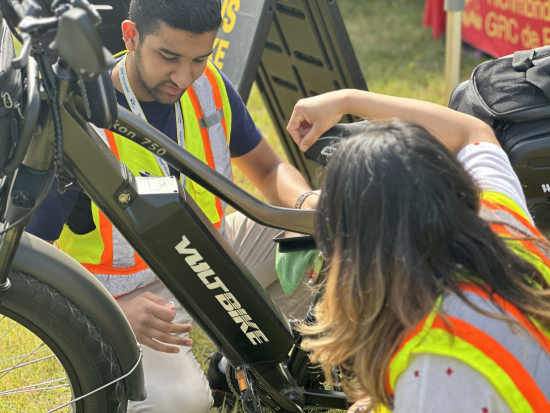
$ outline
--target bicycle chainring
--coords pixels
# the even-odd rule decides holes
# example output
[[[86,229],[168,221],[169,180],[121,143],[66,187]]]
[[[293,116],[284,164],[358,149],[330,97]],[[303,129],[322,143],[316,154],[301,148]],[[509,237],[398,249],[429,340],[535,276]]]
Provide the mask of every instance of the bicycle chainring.
[[[269,394],[259,382],[251,375],[254,387],[262,402],[262,410],[267,409],[272,412],[277,412],[281,410],[281,407],[271,398]],[[226,377],[229,387],[238,400],[242,402],[239,391],[236,389],[239,388],[236,376],[236,369],[228,363],[226,371]],[[305,405],[303,409],[304,412],[327,412],[334,409],[328,407],[318,406],[309,406]]]

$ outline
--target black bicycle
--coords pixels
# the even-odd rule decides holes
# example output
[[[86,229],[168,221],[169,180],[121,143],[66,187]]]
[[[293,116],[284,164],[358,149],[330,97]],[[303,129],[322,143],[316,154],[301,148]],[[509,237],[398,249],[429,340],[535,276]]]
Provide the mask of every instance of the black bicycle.
[[[252,197],[133,114],[118,105],[106,71],[115,63],[102,45],[96,27],[100,20],[97,11],[84,0],[57,1],[53,3],[54,17],[40,18],[40,7],[32,0],[0,0],[0,9],[3,16],[1,62],[11,61],[4,73],[0,72],[0,85],[3,104],[0,109],[0,217],[4,223],[0,235],[0,312],[4,316],[0,330],[0,406],[10,411],[55,411],[65,408],[73,412],[126,412],[127,400],[142,400],[145,396],[140,350],[130,327],[115,301],[87,270],[51,245],[25,233],[24,228],[51,188],[57,175],[59,191],[76,189],[87,193],[229,360],[228,379],[248,412],[346,409],[349,405],[343,392],[325,389],[323,376],[298,345],[302,339],[175,178],[160,177],[135,177],[112,153],[92,126],[111,130],[143,146],[247,216],[264,225],[305,234],[312,234],[313,212],[271,207]],[[55,46],[59,60],[53,67],[46,58],[39,37],[47,31],[56,31]],[[24,46],[19,57],[15,58],[9,26]],[[321,161],[331,154],[332,141],[314,157]],[[307,322],[315,321],[311,310]]]

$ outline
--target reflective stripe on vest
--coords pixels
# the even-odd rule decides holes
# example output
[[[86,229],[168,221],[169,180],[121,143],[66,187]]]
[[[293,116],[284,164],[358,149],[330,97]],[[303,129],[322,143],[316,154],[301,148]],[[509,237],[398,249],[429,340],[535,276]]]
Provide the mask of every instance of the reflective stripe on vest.
[[[205,72],[193,84],[180,99],[185,127],[184,137],[186,150],[222,174],[232,181],[231,166],[228,146],[231,130],[231,109],[222,77],[212,63],[208,62]],[[76,235],[65,226],[58,243],[60,248],[78,261],[97,277],[113,296],[124,294],[155,281],[156,277],[96,206],[92,202],[92,215],[97,229],[86,235]],[[124,162],[135,176],[139,176],[139,170],[145,170],[155,176],[164,175],[153,154],[137,144],[111,131],[95,129],[120,161]],[[225,203],[190,179],[183,177],[182,184],[217,229],[223,228]]]
[[[525,327],[525,330],[512,331],[509,324],[505,321],[492,318],[478,312],[467,305],[459,297],[447,293],[438,302],[436,309],[420,323],[406,336],[390,363],[387,385],[388,392],[392,397],[398,377],[407,368],[412,355],[430,353],[456,358],[469,365],[487,378],[514,412],[540,412],[550,410],[550,340],[524,315],[512,305],[497,297],[507,315]],[[492,313],[499,314],[497,307],[490,301],[489,296],[474,284],[463,284],[462,288],[467,299],[481,309]],[[436,313],[440,305],[444,318]]]
[[[386,389],[392,397],[399,375],[407,368],[413,354],[431,353],[459,359],[478,371],[487,378],[514,412],[533,412],[550,411],[550,333],[537,322],[524,314],[510,303],[495,295],[491,298],[505,311],[506,315],[517,321],[526,329],[513,332],[507,322],[489,317],[476,311],[463,302],[458,296],[447,293],[439,298],[433,311],[407,334],[391,360],[386,378]],[[489,221],[493,231],[503,237],[508,246],[517,254],[540,270],[546,279],[550,280],[548,244],[531,222],[527,215],[508,197],[495,193],[484,193],[481,201],[480,216]],[[460,288],[468,300],[479,308],[491,313],[501,314],[484,289],[473,283],[460,283]],[[440,307],[445,317],[441,317],[437,312]],[[381,406],[378,412],[389,411]]]
[[[490,223],[492,230],[503,238],[508,247],[519,256],[533,265],[545,278],[548,283],[550,283],[550,246],[546,240],[538,230],[526,216],[524,212],[508,197],[502,194],[490,192],[483,194],[480,207],[480,216]]]

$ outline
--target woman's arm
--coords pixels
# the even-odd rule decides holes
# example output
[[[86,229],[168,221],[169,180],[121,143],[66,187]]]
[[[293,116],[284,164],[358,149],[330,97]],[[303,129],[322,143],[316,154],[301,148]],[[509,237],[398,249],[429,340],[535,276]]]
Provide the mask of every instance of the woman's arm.
[[[450,150],[456,154],[469,143],[482,142],[488,142],[499,145],[491,128],[483,122],[471,116],[457,112],[439,105],[418,100],[394,97],[368,92],[350,89],[346,89],[302,100],[297,103],[288,125],[287,129],[300,148],[305,151],[317,140],[319,136],[339,121],[343,115],[349,114],[370,120],[379,120],[393,118],[397,118],[414,122],[426,128]]]

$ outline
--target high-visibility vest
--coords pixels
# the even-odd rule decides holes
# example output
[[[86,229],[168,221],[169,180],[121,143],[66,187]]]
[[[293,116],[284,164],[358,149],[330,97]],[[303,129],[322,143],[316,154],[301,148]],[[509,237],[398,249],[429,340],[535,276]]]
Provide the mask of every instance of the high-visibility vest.
[[[183,114],[185,149],[223,175],[228,179],[232,180],[231,163],[228,149],[231,130],[231,109],[223,79],[214,65],[209,61],[204,72],[181,97],[180,102]],[[98,278],[113,296],[121,295],[154,282],[157,278],[93,202],[92,215],[96,230],[84,235],[74,234],[66,224],[58,241],[59,248],[74,258]],[[135,176],[139,176],[140,169],[146,171],[155,176],[165,176],[153,154],[141,146],[109,130],[96,129],[120,161],[125,163]],[[223,226],[226,203],[207,191],[187,177],[184,184],[187,191],[218,230]]]
[[[456,358],[467,364],[480,373],[491,383],[513,412],[521,413],[550,411],[550,332],[534,319],[524,314],[515,306],[494,294],[494,298],[507,315],[525,328],[523,332],[511,332],[509,323],[479,313],[453,294],[444,293],[438,300],[433,311],[420,322],[405,337],[390,362],[387,374],[386,389],[389,395],[393,397],[397,379],[410,363],[414,355],[430,353]],[[480,216],[489,221],[494,232],[504,237],[508,246],[521,257],[535,266],[550,281],[550,261],[548,257],[548,245],[523,211],[509,198],[497,192],[485,192],[481,204]],[[478,285],[471,282],[460,282],[459,287],[469,301],[478,307],[492,313],[498,313],[487,292]],[[389,411],[382,406],[377,409],[377,413]],[[445,318],[438,315],[438,309],[444,310]],[[540,240],[528,239],[532,237]]]

